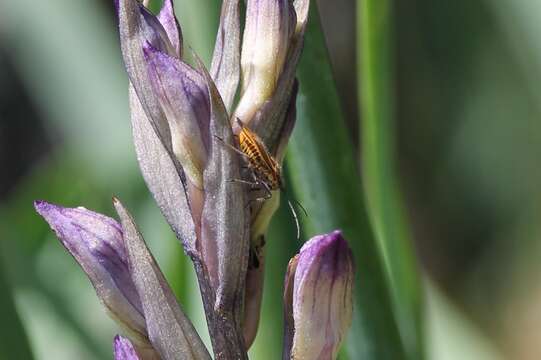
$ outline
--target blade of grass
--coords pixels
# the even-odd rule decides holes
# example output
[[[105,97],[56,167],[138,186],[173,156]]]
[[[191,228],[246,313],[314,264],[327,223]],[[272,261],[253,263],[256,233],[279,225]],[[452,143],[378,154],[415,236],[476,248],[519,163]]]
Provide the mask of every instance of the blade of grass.
[[[422,359],[421,328],[420,314],[421,304],[420,287],[409,232],[404,215],[399,188],[399,182],[395,171],[393,107],[394,103],[392,85],[392,9],[390,0],[357,0],[358,38],[359,43],[358,50],[358,82],[362,117],[361,126],[362,159],[364,180],[370,219],[374,227],[377,241],[385,262],[393,297],[393,306],[398,318],[400,331],[410,359]]]
[[[373,236],[364,207],[353,147],[349,141],[331,73],[331,69],[315,5],[313,2],[306,37],[306,44],[298,71],[300,94],[297,104],[298,109],[297,124],[288,150],[287,164],[295,193],[309,214],[303,223],[305,233],[311,236],[338,228],[342,229],[353,250],[357,269],[355,288],[355,308],[352,328],[346,346],[351,359],[379,360],[390,359],[397,360],[405,358],[392,309],[381,257]]]

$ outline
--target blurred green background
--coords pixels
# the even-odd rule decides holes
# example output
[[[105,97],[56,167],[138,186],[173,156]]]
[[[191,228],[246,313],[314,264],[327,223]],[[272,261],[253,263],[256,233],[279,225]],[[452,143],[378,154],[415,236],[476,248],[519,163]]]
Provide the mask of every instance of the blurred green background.
[[[532,0],[447,1],[414,0],[407,2],[395,1],[392,45],[393,89],[396,101],[396,148],[398,177],[422,278],[426,359],[538,359],[541,352],[541,211],[541,40],[541,2]],[[0,359],[111,359],[111,342],[118,329],[105,315],[87,279],[32,208],[32,200],[42,199],[68,206],[82,206],[112,215],[111,196],[115,193],[131,210],[171,284],[199,331],[207,336],[198,291],[191,265],[186,261],[179,244],[161,216],[138,171],[130,130],[126,76],[122,64],[112,1],[64,0],[3,0],[0,9]],[[320,1],[320,9],[346,129],[354,149],[360,149],[355,58],[355,4],[353,0]],[[287,208],[282,207],[272,223],[269,237],[263,318],[258,339],[250,353],[254,359],[276,359],[281,345],[281,289],[286,263],[298,249]],[[175,5],[187,44],[209,63],[218,21],[219,0],[175,0]],[[292,164],[312,156],[293,144]],[[302,126],[297,128],[293,141],[302,141]],[[295,193],[299,182],[291,173]],[[360,279],[371,276],[359,268]]]

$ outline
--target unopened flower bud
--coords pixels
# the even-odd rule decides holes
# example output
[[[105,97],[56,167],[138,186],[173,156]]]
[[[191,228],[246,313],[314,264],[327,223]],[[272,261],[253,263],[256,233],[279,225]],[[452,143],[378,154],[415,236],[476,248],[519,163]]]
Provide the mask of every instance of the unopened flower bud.
[[[246,25],[243,38],[241,59],[242,85],[241,99],[237,109],[236,114],[243,122],[248,123],[266,100],[270,98],[274,92],[279,77],[283,68],[289,46],[290,39],[295,25],[295,12],[291,5],[289,0],[248,0],[246,14]]]
[[[300,253],[291,260],[286,277],[285,286],[284,301],[286,324],[284,359],[302,360],[306,359],[321,360],[331,360],[336,359],[340,344],[351,324],[352,310],[352,291],[354,272],[352,254],[340,231],[335,231],[330,234],[315,236],[302,247]]]
[[[132,343],[128,339],[118,335],[114,339],[113,345],[114,351],[114,360],[138,360],[140,359],[136,352],[134,347]]]
[[[94,287],[99,298],[112,318],[116,321],[137,341],[146,342],[146,326],[141,301],[131,278],[128,266],[127,256],[123,241],[123,232],[121,226],[115,220],[82,207],[74,208],[65,208],[42,201],[35,201],[35,209],[49,224],[61,242],[79,264],[87,275]]]
[[[171,136],[173,151],[179,160],[189,180],[199,189],[203,189],[203,171],[207,162],[208,134],[208,126],[210,119],[210,114],[208,92],[204,79],[198,72],[182,61],[148,45],[143,48],[147,63],[150,82],[169,124]]]

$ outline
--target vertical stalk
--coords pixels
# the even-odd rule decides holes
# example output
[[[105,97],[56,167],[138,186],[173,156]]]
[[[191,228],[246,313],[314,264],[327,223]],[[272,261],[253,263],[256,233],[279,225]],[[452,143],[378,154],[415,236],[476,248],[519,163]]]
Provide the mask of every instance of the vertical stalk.
[[[248,359],[241,327],[236,320],[236,316],[230,311],[224,312],[214,307],[214,294],[209,284],[208,275],[205,267],[199,259],[193,257],[192,259],[197,276],[206,317],[215,360],[227,360],[231,359],[246,360]]]
[[[395,151],[395,140],[392,48],[393,34],[393,13],[391,0],[357,0],[358,71],[359,102],[361,106],[361,132],[363,177],[370,219],[375,230],[377,242],[384,259],[387,277],[392,291],[393,308],[398,320],[401,336],[410,359],[422,359],[420,312],[421,299],[419,282],[410,234],[405,218],[396,170]]]

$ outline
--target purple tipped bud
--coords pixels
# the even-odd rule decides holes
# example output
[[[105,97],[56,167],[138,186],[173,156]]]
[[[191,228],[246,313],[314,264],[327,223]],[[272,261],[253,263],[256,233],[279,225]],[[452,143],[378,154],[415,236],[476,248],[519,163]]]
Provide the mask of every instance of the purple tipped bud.
[[[100,300],[104,305],[113,319],[133,335],[135,339],[143,341],[146,337],[146,329],[141,302],[129,272],[126,251],[124,245],[122,228],[115,220],[82,207],[74,208],[65,208],[42,201],[36,201],[34,205],[38,213],[47,221],[62,243],[80,265],[92,283]]]
[[[310,359],[329,360],[336,359],[340,344],[350,326],[352,314],[352,291],[354,272],[352,254],[340,231],[335,231],[329,234],[314,237],[303,246],[299,254],[291,260],[286,277],[284,298],[285,304],[286,330],[285,338],[284,359]]]
[[[180,162],[187,176],[194,185],[200,189],[203,189],[203,173],[207,160],[207,152],[209,141],[208,129],[210,118],[208,91],[204,80],[200,74],[182,61],[168,55],[150,46],[145,46],[144,52],[148,67],[150,82],[170,126],[172,145],[173,151]]]
[[[137,3],[136,0],[120,0],[118,9],[119,13],[119,20],[122,24],[126,17],[132,16],[136,17],[139,16],[139,19],[141,39],[150,43],[155,47],[172,54],[176,52],[166,30],[158,18],[151,13],[143,4]],[[136,9],[137,14],[131,15],[129,12],[129,8]],[[135,1],[135,3],[129,4],[127,3]]]
[[[175,16],[174,11],[174,6],[172,0],[164,0],[162,8],[159,13],[157,17],[159,21],[162,25],[172,45],[176,51],[176,56],[181,59],[182,53],[182,47],[183,43],[182,34],[179,24]]]
[[[140,359],[136,352],[134,347],[132,343],[128,339],[123,337],[117,334],[114,339],[113,345],[114,349],[114,360],[138,360]]]
[[[243,122],[248,123],[263,103],[271,97],[274,92],[277,82],[283,68],[295,22],[295,13],[289,0],[249,0],[247,4],[246,17],[246,26],[243,39],[241,59],[242,81],[242,96],[236,114]]]

